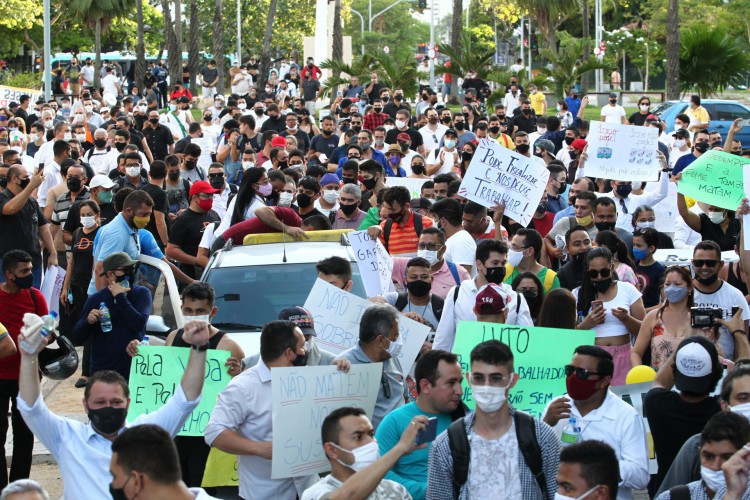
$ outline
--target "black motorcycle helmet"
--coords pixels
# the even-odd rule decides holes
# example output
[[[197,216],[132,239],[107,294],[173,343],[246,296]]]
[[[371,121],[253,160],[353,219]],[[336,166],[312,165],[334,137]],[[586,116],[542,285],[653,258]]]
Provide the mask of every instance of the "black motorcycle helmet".
[[[78,369],[79,359],[75,348],[69,340],[63,336],[57,336],[55,341],[57,348],[46,347],[38,354],[40,368],[44,376],[50,379],[57,380],[62,380],[66,379],[75,373]]]

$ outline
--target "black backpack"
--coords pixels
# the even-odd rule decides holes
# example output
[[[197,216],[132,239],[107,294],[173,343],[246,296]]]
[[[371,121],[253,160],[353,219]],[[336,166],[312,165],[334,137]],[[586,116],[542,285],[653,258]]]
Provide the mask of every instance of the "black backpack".
[[[543,467],[541,449],[536,437],[536,431],[534,419],[528,414],[517,410],[513,416],[519,448],[526,464],[531,471],[542,493],[543,498],[549,499]],[[453,461],[453,480],[454,498],[459,498],[461,487],[467,482],[470,459],[470,445],[465,426],[464,419],[458,419],[451,424],[448,429],[449,444]]]
[[[383,236],[385,244],[385,248],[389,253],[389,238],[392,227],[394,221],[389,217],[385,224],[383,232]],[[418,238],[420,237],[423,229],[423,224],[422,215],[418,213],[413,211],[413,215],[414,219],[413,222],[415,231]]]
[[[444,301],[442,298],[432,293],[430,305],[434,314],[438,321],[442,320],[441,319],[443,309]],[[397,297],[394,307],[399,311],[402,311],[404,307],[408,304],[408,292],[400,292]]]

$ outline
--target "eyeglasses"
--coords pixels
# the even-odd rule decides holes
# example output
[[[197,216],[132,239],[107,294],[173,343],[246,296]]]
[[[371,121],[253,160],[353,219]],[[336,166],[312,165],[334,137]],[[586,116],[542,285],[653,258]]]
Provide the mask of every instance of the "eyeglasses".
[[[580,368],[575,367],[571,365],[565,365],[565,371],[566,377],[571,376],[574,372],[578,378],[583,380],[587,380],[590,375],[597,375],[601,376],[605,374],[603,374],[598,372],[594,372],[586,369]]]
[[[536,288],[517,288],[516,292],[524,295],[528,295],[534,297],[538,296],[538,292]]]
[[[515,244],[511,244],[510,247],[510,249],[514,251],[521,252],[528,248],[530,247],[528,246],[523,246],[519,247],[514,245]]]
[[[717,260],[695,259],[691,262],[693,262],[693,266],[697,268],[706,267],[715,267],[719,261]]]
[[[223,178],[225,174],[223,173],[212,173],[208,174],[208,177],[214,179],[219,178]]]
[[[605,279],[610,277],[611,275],[611,269],[609,268],[604,268],[600,270],[594,269],[589,269],[588,272],[589,278],[594,279],[600,276]]]
[[[431,244],[419,243],[418,246],[418,250],[438,251],[443,245],[439,244]]]

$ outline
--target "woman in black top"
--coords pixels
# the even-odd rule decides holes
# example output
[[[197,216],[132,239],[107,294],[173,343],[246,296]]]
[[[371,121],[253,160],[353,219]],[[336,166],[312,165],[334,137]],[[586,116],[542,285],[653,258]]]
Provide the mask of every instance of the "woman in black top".
[[[710,240],[716,242],[722,251],[726,251],[733,250],[735,242],[740,233],[741,228],[740,220],[736,218],[734,212],[723,208],[712,205],[707,206],[707,213],[697,214],[688,210],[685,198],[683,194],[678,192],[677,197],[677,205],[680,215],[689,227],[700,234],[703,240]],[[679,181],[681,174],[675,177]]]
[[[651,114],[650,107],[651,103],[649,97],[643,95],[638,101],[638,111],[631,114],[628,120],[631,125],[642,126],[644,125],[647,117]]]
[[[100,210],[98,204],[91,200],[81,202],[79,213],[82,226],[76,229],[73,234],[73,240],[60,299],[62,305],[67,312],[64,316],[66,321],[61,317],[61,333],[69,332],[80,317],[82,309],[88,297],[87,290],[92,276],[94,240],[100,227]],[[90,373],[90,353],[92,336],[84,345],[82,364],[82,377],[76,382],[75,387],[84,387]]]

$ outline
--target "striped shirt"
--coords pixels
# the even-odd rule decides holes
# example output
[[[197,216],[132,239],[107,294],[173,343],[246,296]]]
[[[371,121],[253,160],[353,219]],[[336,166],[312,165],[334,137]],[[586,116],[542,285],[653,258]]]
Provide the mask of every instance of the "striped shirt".
[[[90,194],[88,188],[84,186],[84,189],[76,196],[75,200],[71,200],[70,192],[68,191],[58,197],[55,202],[54,209],[51,219],[51,223],[59,226],[63,226],[67,220],[70,209],[74,203],[90,199]],[[65,250],[70,252],[71,248],[70,245],[65,245]]]
[[[391,255],[398,255],[405,256],[405,253],[416,257],[419,237],[416,232],[414,226],[414,211],[408,210],[408,218],[403,225],[394,221],[391,227],[387,244],[385,240],[385,227],[389,220],[381,221],[380,226],[383,230],[380,237],[381,241]],[[422,215],[422,225],[423,229],[433,226],[433,219]]]

